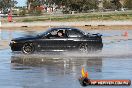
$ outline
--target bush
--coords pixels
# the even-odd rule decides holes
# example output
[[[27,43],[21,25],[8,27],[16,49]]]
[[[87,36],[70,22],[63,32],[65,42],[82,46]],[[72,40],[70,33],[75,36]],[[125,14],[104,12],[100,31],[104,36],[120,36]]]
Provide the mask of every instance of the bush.
[[[36,10],[34,13],[34,15],[38,15],[36,16],[42,15],[42,11],[40,10]]]
[[[18,14],[21,16],[25,16],[26,14],[26,10],[24,9]]]
[[[62,10],[63,14],[69,14],[70,12],[71,11],[63,10],[63,12]]]
[[[32,10],[34,11],[29,11],[29,14],[32,15],[38,16],[42,15],[42,11],[40,10]]]

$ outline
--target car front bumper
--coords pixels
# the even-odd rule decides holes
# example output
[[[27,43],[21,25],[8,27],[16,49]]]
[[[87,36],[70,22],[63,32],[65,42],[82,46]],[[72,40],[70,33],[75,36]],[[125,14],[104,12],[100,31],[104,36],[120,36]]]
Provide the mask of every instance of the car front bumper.
[[[10,46],[12,51],[21,51],[22,47],[22,44],[18,43],[14,43],[10,42],[9,46]]]

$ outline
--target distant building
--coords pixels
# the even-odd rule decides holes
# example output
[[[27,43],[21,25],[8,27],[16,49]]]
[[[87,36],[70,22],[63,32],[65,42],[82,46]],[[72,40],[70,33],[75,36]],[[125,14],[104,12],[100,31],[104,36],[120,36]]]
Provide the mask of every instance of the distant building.
[[[37,9],[41,10],[43,12],[51,12],[55,11],[55,10],[57,6],[55,3],[54,3],[50,4],[52,3],[48,2],[52,0],[47,1],[49,0],[40,0],[43,1],[43,4],[38,6],[34,8],[32,5],[32,3],[36,0],[28,0],[27,7],[29,12],[31,10]]]

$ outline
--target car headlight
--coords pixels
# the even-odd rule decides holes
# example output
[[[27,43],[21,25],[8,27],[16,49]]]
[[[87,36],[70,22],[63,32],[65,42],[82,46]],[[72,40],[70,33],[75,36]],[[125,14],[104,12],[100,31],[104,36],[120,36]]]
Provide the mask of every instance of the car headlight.
[[[14,41],[9,42],[12,43],[12,44],[17,42]]]

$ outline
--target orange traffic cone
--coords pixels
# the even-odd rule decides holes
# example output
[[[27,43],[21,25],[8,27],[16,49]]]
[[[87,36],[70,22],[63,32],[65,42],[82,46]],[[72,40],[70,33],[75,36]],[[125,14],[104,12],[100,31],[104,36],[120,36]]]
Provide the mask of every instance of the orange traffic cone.
[[[126,30],[124,33],[125,38],[126,37],[128,37],[128,32]]]
[[[12,22],[12,16],[10,15],[8,15],[8,22]]]

